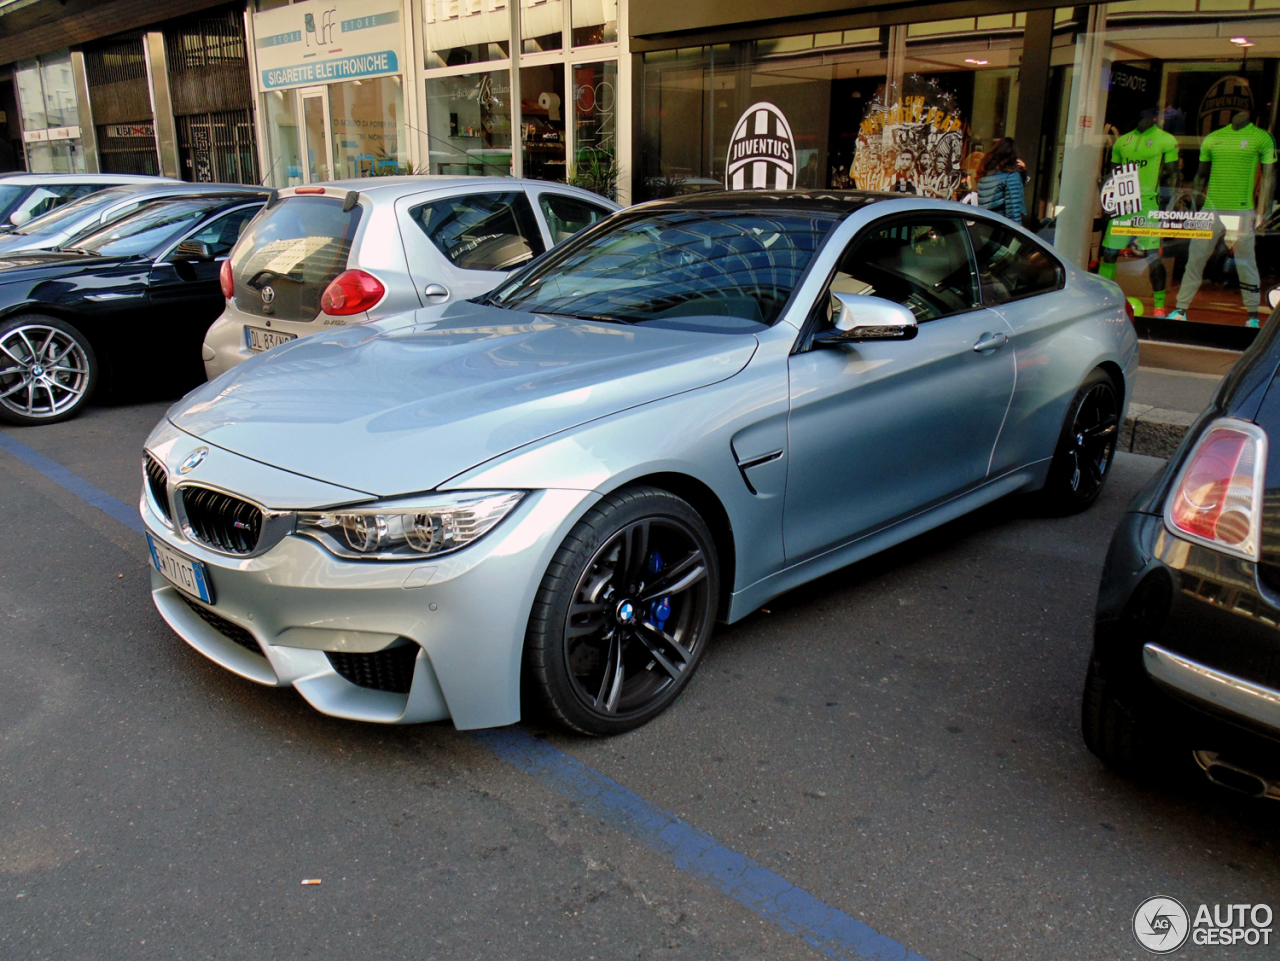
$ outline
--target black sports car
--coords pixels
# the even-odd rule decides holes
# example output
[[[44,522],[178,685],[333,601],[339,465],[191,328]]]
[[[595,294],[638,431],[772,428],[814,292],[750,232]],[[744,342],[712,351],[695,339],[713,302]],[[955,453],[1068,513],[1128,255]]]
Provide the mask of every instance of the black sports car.
[[[1105,565],[1096,614],[1095,641],[1083,701],[1083,734],[1089,748],[1118,772],[1132,776],[1154,775],[1191,756],[1212,781],[1254,795],[1280,799],[1280,447],[1269,440],[1280,435],[1280,324],[1269,324],[1235,367],[1167,465],[1137,497],[1113,537]]]
[[[204,333],[226,305],[219,284],[220,262],[226,259],[243,226],[266,203],[267,191],[249,189],[218,194],[160,200],[82,240],[73,248],[0,258],[0,421],[16,424],[49,423],[74,416],[100,386],[119,395],[135,383],[174,388],[189,387],[203,380],[201,346]]]

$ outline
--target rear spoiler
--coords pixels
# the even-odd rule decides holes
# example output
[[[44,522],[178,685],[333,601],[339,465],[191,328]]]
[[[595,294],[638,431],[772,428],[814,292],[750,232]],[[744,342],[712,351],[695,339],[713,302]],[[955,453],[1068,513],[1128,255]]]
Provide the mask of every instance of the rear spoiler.
[[[354,208],[359,202],[360,196],[359,192],[355,190],[350,190],[345,196],[342,209],[344,213],[348,212]],[[280,200],[279,191],[273,189],[269,195],[264,209],[270,209]]]

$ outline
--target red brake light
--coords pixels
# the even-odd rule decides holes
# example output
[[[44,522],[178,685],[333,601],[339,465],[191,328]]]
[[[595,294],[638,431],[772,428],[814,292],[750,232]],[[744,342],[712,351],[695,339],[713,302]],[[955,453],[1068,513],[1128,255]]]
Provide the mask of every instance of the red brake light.
[[[1166,507],[1165,520],[1173,530],[1217,549],[1256,561],[1259,556],[1262,498],[1266,461],[1266,434],[1254,424],[1228,419],[1214,422],[1202,436],[1186,461]]]
[[[315,187],[308,187],[304,186],[295,188],[294,194],[324,194],[326,188],[317,186]]]
[[[219,272],[219,276],[220,284],[223,295],[226,299],[232,299],[234,296],[234,282],[230,258],[223,260]]]
[[[1134,307],[1132,301],[1126,297],[1125,302],[1125,309],[1129,320],[1131,324],[1136,326],[1136,316]]]
[[[357,269],[350,269],[341,273],[328,285],[321,298],[321,310],[328,314],[338,316],[347,316],[367,311],[378,303],[385,294],[385,288],[377,278],[367,272]]]

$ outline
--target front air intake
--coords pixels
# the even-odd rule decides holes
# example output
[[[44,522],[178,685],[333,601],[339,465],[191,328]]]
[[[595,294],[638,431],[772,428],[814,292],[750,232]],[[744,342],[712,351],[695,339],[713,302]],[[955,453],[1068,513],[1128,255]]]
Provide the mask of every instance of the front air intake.
[[[261,647],[250,632],[190,599],[179,591],[178,596],[209,626],[228,639],[249,651],[260,656],[263,654]]]
[[[167,522],[172,523],[171,508],[168,492],[168,475],[164,466],[154,457],[149,453],[145,453],[144,460],[144,473],[154,506],[158,509]]]
[[[189,537],[219,552],[237,555],[246,555],[253,552],[259,541],[263,522],[262,512],[256,505],[216,490],[195,486],[185,486],[180,489],[187,525],[186,533]]]
[[[419,648],[416,644],[409,643],[374,653],[352,653],[326,652],[327,657],[336,672],[351,683],[364,688],[406,695],[411,688],[415,662]]]

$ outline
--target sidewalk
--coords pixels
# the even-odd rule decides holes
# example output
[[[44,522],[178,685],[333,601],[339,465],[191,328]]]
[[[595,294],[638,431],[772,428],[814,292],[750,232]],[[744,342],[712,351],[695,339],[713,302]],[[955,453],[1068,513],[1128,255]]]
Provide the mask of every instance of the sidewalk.
[[[1119,449],[1166,459],[1176,449],[1186,431],[1210,401],[1222,379],[1240,356],[1239,352],[1144,341],[1140,345],[1141,366],[1119,442]]]

